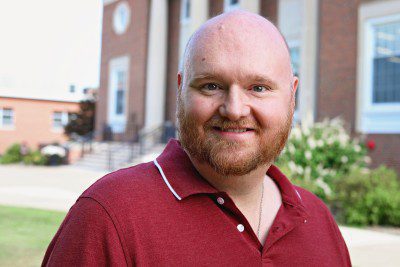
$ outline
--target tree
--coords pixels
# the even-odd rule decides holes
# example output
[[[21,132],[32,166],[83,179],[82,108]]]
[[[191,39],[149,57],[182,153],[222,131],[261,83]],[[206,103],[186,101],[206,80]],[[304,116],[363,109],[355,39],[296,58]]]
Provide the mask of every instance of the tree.
[[[72,115],[68,123],[65,127],[65,134],[71,137],[75,135],[82,136],[86,136],[90,134],[94,131],[95,113],[95,100],[84,100],[79,103],[80,109],[77,114]]]

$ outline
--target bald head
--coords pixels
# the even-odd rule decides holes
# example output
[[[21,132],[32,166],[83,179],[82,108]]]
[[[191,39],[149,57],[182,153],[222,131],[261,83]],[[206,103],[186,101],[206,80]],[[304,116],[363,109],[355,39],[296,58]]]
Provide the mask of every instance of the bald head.
[[[198,29],[191,37],[186,47],[180,71],[184,80],[186,73],[191,70],[192,64],[196,61],[209,61],[214,59],[209,56],[213,53],[219,53],[224,52],[228,55],[233,57],[240,54],[248,54],[248,57],[257,56],[257,53],[268,53],[267,58],[272,60],[276,59],[287,73],[287,77],[292,77],[293,73],[291,68],[290,57],[288,47],[284,38],[277,28],[269,21],[263,17],[256,14],[244,11],[232,11],[234,12],[224,13],[209,20]]]

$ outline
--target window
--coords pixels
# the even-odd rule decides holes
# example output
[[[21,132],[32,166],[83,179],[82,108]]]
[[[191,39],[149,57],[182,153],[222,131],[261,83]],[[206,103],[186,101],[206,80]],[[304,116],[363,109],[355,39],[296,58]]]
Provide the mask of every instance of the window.
[[[388,5],[378,2],[374,4],[361,6],[359,14],[359,58],[358,69],[359,67],[358,88],[357,123],[357,130],[363,133],[388,134],[393,134],[400,133],[400,10],[399,1],[393,1],[392,5]]]
[[[53,128],[61,128],[63,127],[62,118],[62,112],[54,112],[53,115]]]
[[[63,129],[65,125],[67,125],[71,117],[69,112],[53,112],[52,125],[53,129],[58,130]]]
[[[125,95],[126,77],[125,79],[126,73],[123,71],[118,71],[117,74],[117,81],[116,100],[116,109],[115,114],[121,115],[119,114],[124,114],[125,106]]]
[[[225,0],[224,3],[224,12],[227,12],[241,8],[240,7],[240,1],[238,0]]]
[[[190,19],[190,12],[191,0],[183,0],[181,3],[181,22],[182,24],[186,24],[189,23]]]
[[[0,108],[0,127],[13,127],[14,125],[14,116],[13,109],[9,108]]]
[[[396,21],[372,26],[374,47],[373,50],[373,66],[372,73],[373,71],[372,95],[373,93],[372,102],[375,103],[400,103],[400,20]]]
[[[107,124],[111,126],[114,133],[124,133],[126,124],[127,123],[128,105],[129,71],[130,60],[128,56],[123,56],[111,59],[109,63],[109,76],[108,93]]]

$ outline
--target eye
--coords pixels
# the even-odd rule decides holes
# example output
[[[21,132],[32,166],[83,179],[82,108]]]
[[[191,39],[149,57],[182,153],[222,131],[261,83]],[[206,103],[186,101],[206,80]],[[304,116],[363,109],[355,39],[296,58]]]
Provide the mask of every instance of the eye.
[[[268,91],[269,89],[268,87],[260,85],[252,85],[250,89],[255,92],[259,92],[259,93]]]
[[[219,89],[220,87],[216,84],[212,83],[208,83],[203,86],[201,87],[204,89],[209,91],[213,91]]]

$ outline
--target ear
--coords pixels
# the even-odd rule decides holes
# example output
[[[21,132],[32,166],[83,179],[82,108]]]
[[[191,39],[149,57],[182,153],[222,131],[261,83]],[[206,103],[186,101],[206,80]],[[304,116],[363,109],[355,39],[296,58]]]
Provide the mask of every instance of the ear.
[[[296,76],[293,77],[293,83],[292,81],[293,87],[292,86],[293,94],[294,96],[296,92],[298,87],[299,81],[298,77]]]
[[[181,72],[178,72],[177,76],[178,92],[181,92],[182,87],[183,77]]]
[[[298,88],[299,82],[299,80],[297,76],[294,76],[293,78],[292,85],[292,89],[291,87],[292,93],[291,91],[292,95],[292,107],[294,111],[296,103],[295,97],[296,97],[295,95]]]

